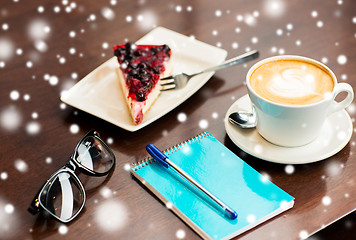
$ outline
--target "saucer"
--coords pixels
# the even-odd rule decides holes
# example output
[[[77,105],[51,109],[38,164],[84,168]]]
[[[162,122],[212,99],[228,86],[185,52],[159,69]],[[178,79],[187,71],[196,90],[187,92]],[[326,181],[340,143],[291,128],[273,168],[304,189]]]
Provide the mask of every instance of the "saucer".
[[[322,128],[322,131],[318,138],[309,144],[298,147],[283,147],[272,144],[259,135],[259,134],[255,128],[249,129],[243,129],[233,125],[228,121],[228,117],[232,112],[241,111],[252,111],[251,103],[248,95],[245,95],[232,104],[226,114],[224,121],[226,131],[231,140],[241,149],[251,155],[264,160],[277,163],[286,164],[302,164],[316,162],[327,158],[335,154],[345,147],[349,141],[352,135],[353,129],[352,121],[348,113],[344,110],[334,113],[327,118]]]

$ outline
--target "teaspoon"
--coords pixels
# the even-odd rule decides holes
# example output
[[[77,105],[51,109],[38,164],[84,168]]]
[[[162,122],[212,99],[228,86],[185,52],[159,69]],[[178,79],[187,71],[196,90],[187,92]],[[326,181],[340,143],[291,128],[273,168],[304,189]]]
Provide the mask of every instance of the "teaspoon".
[[[242,128],[252,128],[256,127],[257,120],[254,112],[249,112],[237,111],[239,112],[234,112],[230,114],[228,118],[229,122],[233,124]]]

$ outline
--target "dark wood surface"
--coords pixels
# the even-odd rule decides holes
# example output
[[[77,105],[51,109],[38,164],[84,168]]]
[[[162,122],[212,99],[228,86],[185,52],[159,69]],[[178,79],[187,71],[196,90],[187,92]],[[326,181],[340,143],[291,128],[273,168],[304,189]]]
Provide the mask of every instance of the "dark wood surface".
[[[309,236],[313,239],[353,239],[356,233],[354,215],[347,215],[356,209],[356,176],[355,135],[341,152],[321,162],[295,166],[292,174],[286,173],[284,165],[267,162],[250,156],[241,151],[227,136],[223,122],[226,111],[234,101],[247,93],[244,83],[247,70],[255,61],[216,73],[205,86],[184,103],[154,123],[136,132],[128,132],[94,116],[62,104],[59,99],[61,92],[82,78],[96,67],[112,56],[111,46],[128,40],[135,41],[151,30],[155,26],[162,26],[205,42],[226,49],[230,58],[251,49],[259,49],[262,58],[280,54],[294,54],[306,56],[325,62],[334,71],[340,82],[348,82],[356,88],[356,2],[351,0],[313,1],[303,0],[283,1],[275,0],[253,1],[234,0],[218,1],[137,0],[93,1],[46,1],[2,0],[0,6],[0,132],[1,136],[0,163],[0,239],[200,239],[195,233],[131,176],[128,170],[129,164],[147,156],[144,146],[150,142],[164,149],[207,130],[219,140],[259,171],[268,174],[273,182],[295,197],[295,205],[292,209],[240,236],[239,239],[299,239]],[[74,222],[66,225],[38,216],[33,216],[26,211],[33,197],[46,179],[67,161],[79,139],[88,131],[93,128],[99,131],[105,141],[109,141],[117,160],[114,171],[106,178],[90,178],[79,174],[87,191],[87,202],[83,211]],[[347,109],[353,121],[355,117],[355,103]],[[176,118],[180,112],[187,115],[186,122],[181,122]],[[208,122],[207,128],[203,129],[198,125],[202,119]],[[47,76],[58,78],[58,83],[50,81]],[[345,56],[347,61],[340,61],[339,56]],[[331,200],[330,204],[324,204],[323,199]],[[319,233],[313,234],[331,224]]]

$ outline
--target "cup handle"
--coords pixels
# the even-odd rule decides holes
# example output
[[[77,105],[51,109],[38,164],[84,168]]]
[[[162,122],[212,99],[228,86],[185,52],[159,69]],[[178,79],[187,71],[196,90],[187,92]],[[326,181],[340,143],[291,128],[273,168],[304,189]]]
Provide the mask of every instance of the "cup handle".
[[[352,88],[349,84],[345,83],[338,83],[336,86],[335,94],[334,96],[334,100],[329,110],[329,115],[332,113],[339,111],[349,106],[352,102],[354,98],[354,93]],[[335,101],[335,97],[342,92],[346,92],[347,94],[347,95],[343,100],[339,102]]]

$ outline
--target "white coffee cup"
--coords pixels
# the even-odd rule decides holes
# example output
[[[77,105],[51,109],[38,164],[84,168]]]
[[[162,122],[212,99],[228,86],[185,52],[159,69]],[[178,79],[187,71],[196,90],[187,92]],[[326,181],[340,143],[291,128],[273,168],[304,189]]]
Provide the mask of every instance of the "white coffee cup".
[[[353,89],[348,83],[337,83],[337,79],[334,73],[325,65],[315,60],[306,57],[290,55],[282,55],[268,58],[260,61],[251,67],[246,76],[246,82],[249,96],[257,116],[257,124],[256,128],[260,135],[268,141],[274,144],[286,147],[295,147],[307,144],[311,142],[318,136],[327,117],[331,114],[341,110],[350,105],[354,97]],[[268,71],[274,71],[273,66],[287,61],[303,65],[304,70],[304,62],[307,67],[316,67],[326,72],[331,78],[333,84],[329,93],[324,95],[322,99],[313,103],[294,104],[281,102],[276,102],[261,96],[251,85],[251,76],[255,78],[258,70],[268,66]],[[282,85],[287,90],[289,82],[279,78],[273,84],[277,86],[273,91],[284,91],[283,89],[279,89],[278,84]],[[296,77],[292,82],[299,81],[299,73],[297,68],[292,71],[289,71],[286,76],[291,78]],[[335,101],[335,97],[342,92],[346,92],[346,97],[340,102]],[[259,79],[265,77],[258,75]],[[305,87],[302,83],[301,90]],[[281,94],[288,95],[286,92]]]

